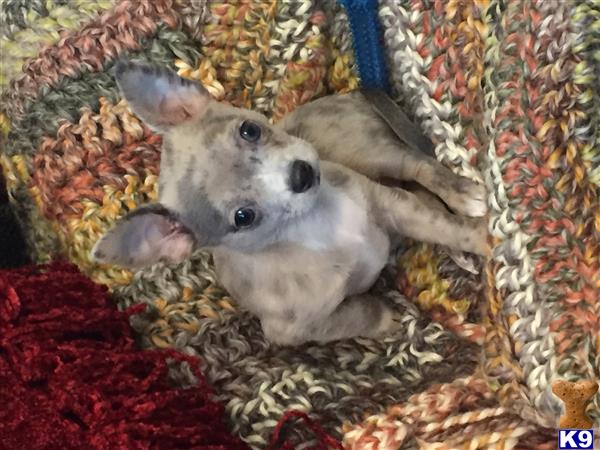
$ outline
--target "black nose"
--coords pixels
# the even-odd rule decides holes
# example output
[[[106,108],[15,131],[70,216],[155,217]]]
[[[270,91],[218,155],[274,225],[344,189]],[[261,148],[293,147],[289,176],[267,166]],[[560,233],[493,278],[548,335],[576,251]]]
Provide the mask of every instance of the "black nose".
[[[303,193],[312,187],[315,182],[315,172],[310,164],[301,160],[297,160],[292,163],[290,179],[290,187],[294,193]]]

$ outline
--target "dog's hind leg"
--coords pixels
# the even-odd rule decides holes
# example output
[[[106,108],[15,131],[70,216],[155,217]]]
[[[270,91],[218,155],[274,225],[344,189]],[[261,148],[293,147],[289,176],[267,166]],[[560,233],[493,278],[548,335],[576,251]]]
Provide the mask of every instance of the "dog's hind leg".
[[[443,245],[459,251],[465,251],[481,255],[487,255],[489,251],[487,240],[487,221],[483,218],[477,218],[465,217],[453,214],[439,207],[432,207],[432,205],[413,193],[402,189],[387,187],[363,178],[366,188],[370,190],[372,209],[375,221],[385,227],[390,234],[404,236],[420,241]]]
[[[317,150],[321,159],[339,163],[376,181],[386,177],[401,181],[414,181],[438,196],[454,211],[460,214],[477,217],[485,214],[487,208],[485,187],[470,180],[455,174],[427,153],[407,144],[374,109],[365,96],[357,91],[347,95],[328,96],[306,104],[298,108],[283,119],[280,125],[289,133],[311,142]],[[410,135],[417,135],[419,131],[411,130]]]
[[[332,313],[316,320],[300,324],[280,320],[274,321],[261,321],[265,336],[272,342],[284,345],[298,345],[309,341],[326,342],[355,337],[378,337],[393,332],[396,323],[394,319],[394,312],[389,302],[382,298],[369,294],[362,294],[348,297],[342,301]]]

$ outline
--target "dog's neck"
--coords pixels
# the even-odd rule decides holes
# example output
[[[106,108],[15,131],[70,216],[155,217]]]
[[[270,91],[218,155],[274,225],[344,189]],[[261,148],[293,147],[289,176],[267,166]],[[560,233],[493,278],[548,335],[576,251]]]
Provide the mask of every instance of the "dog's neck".
[[[367,214],[363,207],[344,190],[330,185],[324,178],[315,204],[311,210],[302,216],[289,221],[284,225],[278,234],[278,242],[302,245],[313,250],[326,251],[342,245],[346,246],[363,240],[366,229]]]

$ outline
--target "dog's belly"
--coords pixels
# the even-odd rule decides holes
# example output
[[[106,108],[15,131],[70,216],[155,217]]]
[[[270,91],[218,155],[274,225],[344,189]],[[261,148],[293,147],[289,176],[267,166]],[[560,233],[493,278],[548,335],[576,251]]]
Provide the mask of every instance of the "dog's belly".
[[[324,305],[332,302],[336,304],[343,299],[349,273],[337,263],[344,259],[335,255],[327,258],[321,253],[296,245],[284,244],[256,253],[251,254],[239,253],[224,249],[218,249],[213,253],[218,279],[236,301],[253,313],[262,318],[273,318],[286,315],[293,316],[308,314],[312,311],[321,310]]]
[[[293,316],[303,321],[319,318],[330,313],[347,296],[364,292],[372,286],[387,260],[389,249],[389,240],[380,230],[370,230],[369,239],[359,242],[354,241],[350,246],[327,251],[318,251],[296,244],[280,244],[267,250],[251,254],[235,252],[225,249],[216,249],[213,254],[219,280],[233,298],[251,312],[262,318],[288,318]]]

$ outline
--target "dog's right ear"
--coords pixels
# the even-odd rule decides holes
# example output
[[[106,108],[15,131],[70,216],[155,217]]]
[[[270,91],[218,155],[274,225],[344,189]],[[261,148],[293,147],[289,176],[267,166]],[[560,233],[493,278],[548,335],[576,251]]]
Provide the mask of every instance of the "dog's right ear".
[[[210,94],[198,83],[181,78],[174,72],[169,69],[147,64],[120,61],[116,64],[115,73],[117,84],[123,96],[137,115],[151,127],[158,131],[163,131],[171,127],[201,116],[205,112],[209,102],[211,101]]]
[[[151,265],[161,260],[177,263],[182,261],[191,255],[195,241],[190,231],[178,221],[175,215],[163,206],[157,203],[144,205],[134,210],[119,220],[95,245],[92,251],[92,259],[98,262],[113,264],[130,268],[139,268]]]

